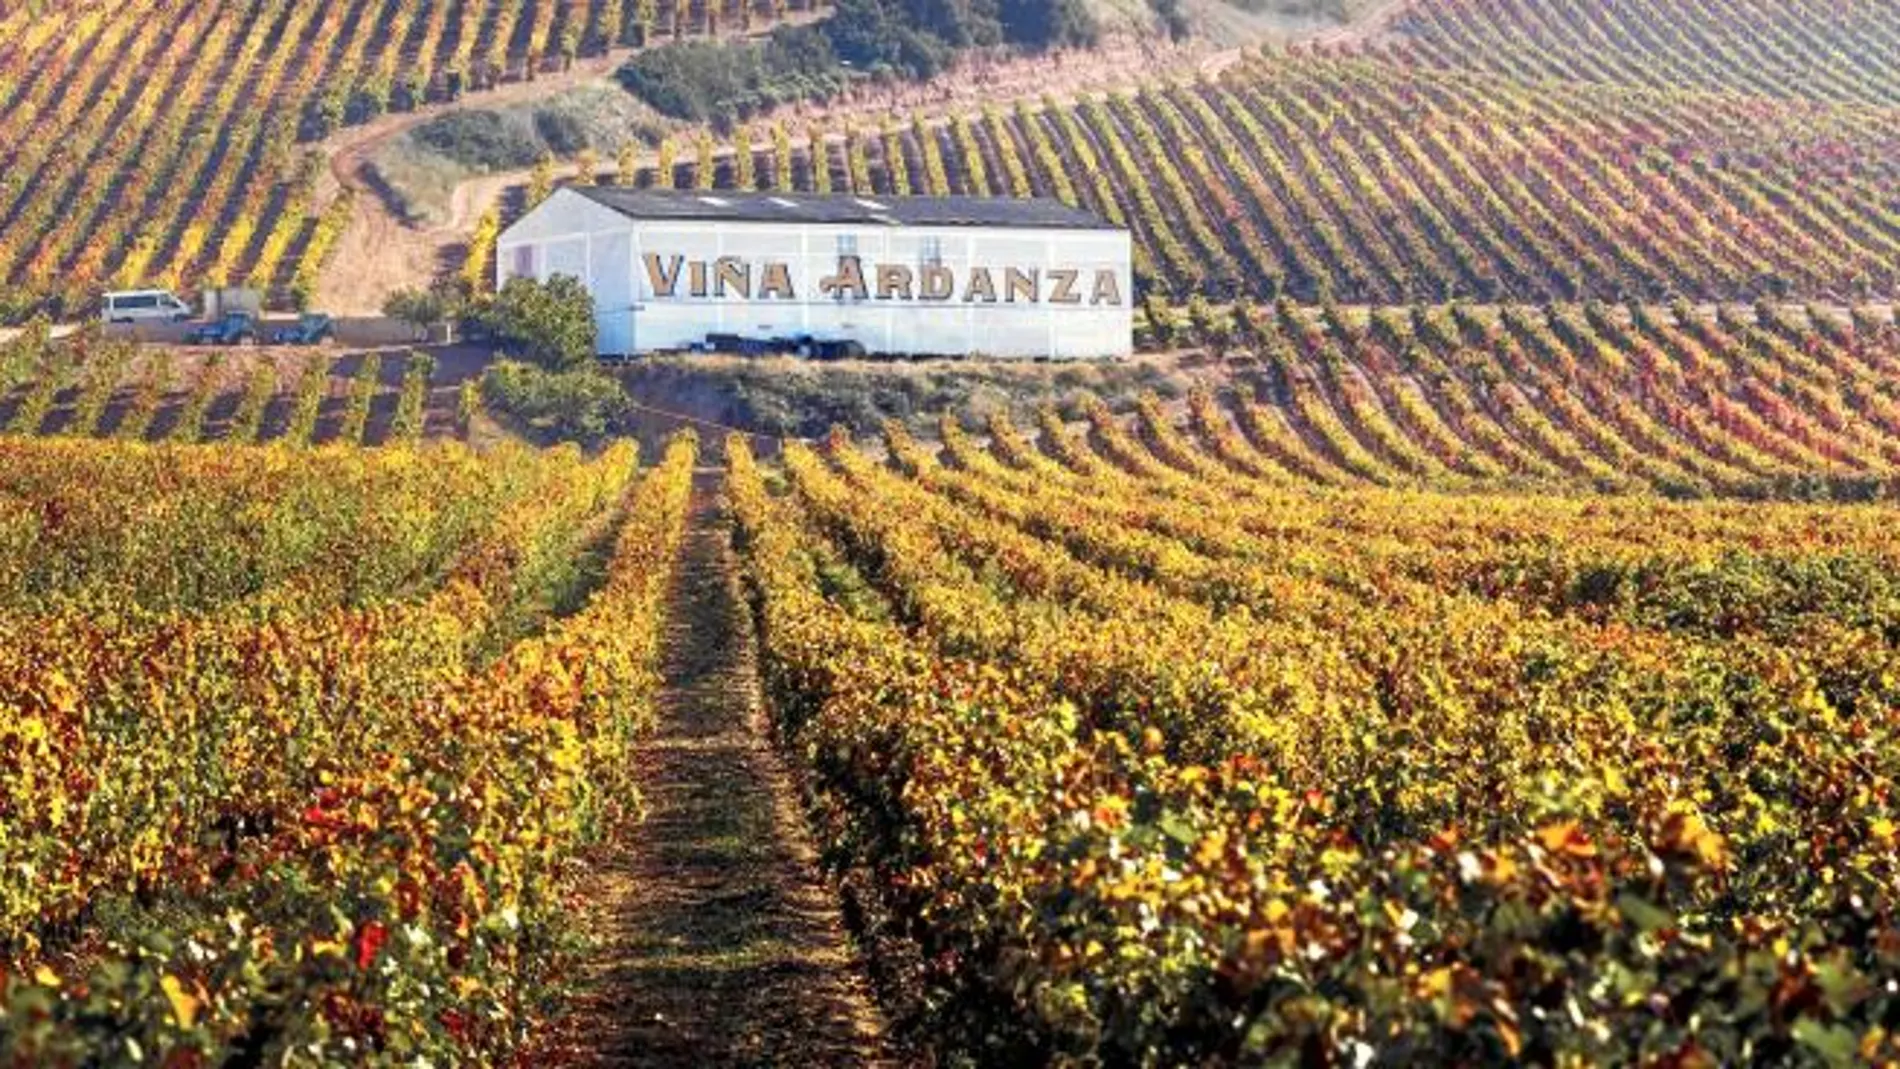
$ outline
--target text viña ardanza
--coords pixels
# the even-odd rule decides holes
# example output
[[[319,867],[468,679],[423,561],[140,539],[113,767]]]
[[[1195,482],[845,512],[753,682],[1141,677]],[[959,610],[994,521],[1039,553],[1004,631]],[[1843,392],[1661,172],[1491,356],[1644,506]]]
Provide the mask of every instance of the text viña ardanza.
[[[1122,286],[1113,269],[990,267],[976,264],[960,271],[941,264],[927,264],[914,268],[906,264],[881,263],[869,268],[855,255],[841,255],[835,272],[818,280],[817,289],[823,299],[1029,304],[1119,306],[1123,303]],[[769,300],[799,300],[790,264],[782,260],[753,263],[735,256],[689,260],[685,256],[645,253],[644,263],[652,294],[658,300],[683,296]]]

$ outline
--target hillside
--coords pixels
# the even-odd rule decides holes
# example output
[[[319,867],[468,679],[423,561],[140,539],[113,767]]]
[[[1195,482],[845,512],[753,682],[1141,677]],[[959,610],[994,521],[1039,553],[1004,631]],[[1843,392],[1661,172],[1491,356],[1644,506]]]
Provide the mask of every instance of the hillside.
[[[1710,0],[1633,0],[1612,4],[1582,4],[1551,0],[1419,0],[1394,23],[1386,52],[1400,61],[1436,66],[1485,69],[1520,80],[1554,80],[1726,91],[1748,96],[1881,105],[1900,105],[1900,80],[1893,61],[1900,52],[1900,25],[1891,6],[1876,0]]]
[[[753,432],[755,447],[774,452],[781,440],[820,440],[833,424],[870,434],[889,419],[932,437],[946,411],[986,432],[1013,423],[1036,430],[1042,449],[1059,452],[1068,433],[1137,433],[1160,443],[1187,435],[1213,444],[1220,462],[1266,480],[1348,488],[1647,493],[1686,498],[1877,500],[1900,496],[1900,334],[1887,307],[1630,305],[1301,307],[1285,301],[1276,306],[1195,307],[1192,315],[1162,315],[1143,329],[1168,353],[1121,365],[972,362],[954,366],[702,358],[653,359],[592,380],[591,393],[521,398],[482,384],[486,356],[477,350],[334,352],[137,350],[93,340],[43,347],[30,336],[0,347],[0,434],[181,442],[389,445],[428,438],[636,439],[653,449],[678,430]]]
[[[1363,27],[1320,30],[1309,47],[1206,53],[1238,33],[1213,4],[1186,9],[1208,38],[1198,49],[1125,54],[1142,11],[1102,8],[1121,79],[1097,77],[1086,58],[1069,69],[977,65],[993,96],[968,104],[955,71],[933,88],[769,113],[747,126],[752,159],[741,164],[724,136],[707,152],[693,128],[639,119],[591,119],[590,143],[633,146],[636,183],[1059,196],[1132,226],[1146,290],[1172,298],[1289,295],[1303,301],[1858,298],[1893,295],[1900,220],[1892,200],[1897,119],[1885,58],[1900,30],[1880,5],[1858,2],[1821,11],[1742,0],[1724,5],[1658,0],[1597,11],[1532,1],[1421,0],[1368,9]],[[608,0],[515,5],[389,0],[388,4],[231,6],[183,2],[154,19],[92,5],[11,6],[0,19],[0,318],[80,303],[107,284],[243,281],[269,288],[279,301],[347,292],[352,310],[374,309],[373,292],[459,267],[484,210],[521,211],[526,163],[481,178],[430,157],[377,162],[431,188],[394,190],[357,175],[372,146],[409,127],[411,108],[483,109],[481,87],[511,83],[495,101],[523,109],[609,88],[614,48],[654,31],[760,28],[798,8],[637,8]],[[1257,12],[1256,36],[1328,24],[1270,7]],[[323,141],[324,134],[395,112],[390,132]],[[403,226],[400,197],[424,197],[436,230]],[[325,286],[321,267],[341,243],[352,262]]]
[[[733,150],[681,145],[666,174],[644,167],[637,181],[688,187],[921,194],[1044,195],[1078,203],[1129,226],[1137,237],[1136,275],[1148,291],[1183,301],[1192,294],[1379,303],[1411,300],[1752,299],[1763,296],[1864,296],[1893,290],[1900,218],[1889,206],[1895,116],[1880,110],[1560,84],[1527,86],[1492,75],[1417,69],[1366,59],[1298,55],[1251,59],[1209,79],[1087,97],[1076,103],[1045,101],[839,129],[764,124]]]
[[[638,5],[615,0],[546,0],[492,4],[465,0],[356,0],[348,3],[188,0],[43,4],[15,1],[0,5],[0,321],[46,301],[75,308],[108,284],[193,285],[206,280],[247,281],[279,292],[312,291],[318,267],[351,214],[325,183],[325,161],[310,145],[336,129],[510,81],[531,79],[656,33],[693,34],[764,25],[798,7],[727,0],[717,8],[687,0]]]
[[[1900,1066],[1900,72],[1900,4],[1857,0],[915,0],[575,0],[0,0],[0,1065],[910,1067]],[[812,354],[597,353],[627,294],[556,276],[485,293],[499,230],[565,181],[866,195],[741,212],[755,198],[602,197],[665,219],[644,243],[577,215],[506,245],[509,266],[649,270],[682,322],[653,348],[721,329],[818,334]],[[392,287],[456,282],[359,331],[443,320],[464,343],[174,346],[72,316],[111,282],[247,282],[346,314],[379,308]],[[1063,298],[1076,262],[1121,279],[1123,239],[1066,210],[871,203],[900,194],[1054,197],[1127,225],[1139,304]],[[877,293],[841,277],[753,295],[752,254],[833,269],[879,268]],[[952,320],[964,360],[848,350],[837,334],[943,353],[898,318]],[[951,251],[934,210],[1000,218]],[[1011,280],[944,305],[993,256]],[[1031,307],[1044,348],[1012,348],[1010,317]],[[992,359],[1111,345],[1113,359]],[[856,256],[871,221],[915,228]],[[1062,243],[1003,216],[1084,230]]]
[[[1058,197],[1130,226],[1136,238],[1137,276],[1145,293],[1178,302],[1192,296],[1370,303],[1433,301],[1863,299],[1895,293],[1900,217],[1893,195],[1899,114],[1879,94],[1880,76],[1842,81],[1819,59],[1831,49],[1877,68],[1889,28],[1811,27],[1764,6],[1730,14],[1682,0],[1656,0],[1608,28],[1547,18],[1493,47],[1476,30],[1531,19],[1537,5],[1409,4],[1382,11],[1358,33],[1322,36],[1313,45],[1219,53],[1188,69],[1132,72],[1123,83],[1061,80],[1011,100],[904,101],[895,112],[861,108],[759,118],[734,139],[686,130],[599,179],[691,188]],[[1740,42],[1774,41],[1779,65],[1753,63]],[[525,208],[521,171],[500,203],[509,215]],[[1655,40],[1637,32],[1646,18],[1678,29]],[[507,182],[487,178],[481,189],[495,197]],[[1862,21],[1879,22],[1881,11],[1857,6]]]

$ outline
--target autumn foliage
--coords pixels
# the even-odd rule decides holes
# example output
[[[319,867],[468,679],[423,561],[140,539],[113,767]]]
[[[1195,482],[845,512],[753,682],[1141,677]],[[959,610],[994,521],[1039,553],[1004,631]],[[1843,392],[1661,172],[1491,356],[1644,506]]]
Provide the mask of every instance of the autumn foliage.
[[[0,481],[0,526],[9,600],[0,619],[0,869],[0,1060],[21,1064],[85,1064],[109,1050],[172,1065],[217,1064],[244,1053],[339,1064],[368,1060],[492,1062],[524,1044],[546,1006],[567,930],[562,865],[635,814],[627,757],[652,715],[660,601],[684,518],[694,450],[684,439],[644,474],[627,444],[586,460],[574,449],[473,454],[457,444],[377,451],[12,442]],[[580,547],[618,523],[616,546],[599,577],[577,575]],[[579,611],[556,617],[554,606],[587,594]]]
[[[1416,1064],[1423,1062],[1601,1064],[1894,1059],[1896,928],[1895,666],[1888,581],[1895,551],[1890,508],[1665,503],[1654,498],[1476,495],[1362,488],[1347,492],[1247,473],[1177,427],[1171,445],[1100,420],[1083,435],[1051,416],[1037,448],[1002,420],[986,449],[946,420],[941,455],[893,427],[882,465],[839,436],[823,448],[787,447],[783,480],[770,479],[734,440],[733,497],[760,606],[771,690],[795,753],[808,755],[828,839],[881,921],[881,945],[910,947],[908,1023],[939,1046],[993,1062]]]

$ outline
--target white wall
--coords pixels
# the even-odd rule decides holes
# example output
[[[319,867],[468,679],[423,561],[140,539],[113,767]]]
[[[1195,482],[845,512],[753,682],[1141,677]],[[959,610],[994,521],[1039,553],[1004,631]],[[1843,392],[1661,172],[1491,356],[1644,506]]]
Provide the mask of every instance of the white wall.
[[[686,348],[714,332],[761,338],[806,334],[825,339],[856,339],[872,351],[922,354],[1084,358],[1126,355],[1131,351],[1133,292],[1128,234],[1110,230],[805,225],[631,220],[569,190],[561,190],[500,236],[496,261],[498,284],[520,270],[542,280],[560,272],[581,278],[598,303],[602,353]],[[947,301],[878,299],[877,266],[900,263],[918,275],[927,240],[940,241],[941,263],[952,271],[957,289]],[[721,296],[712,282],[712,264],[727,255],[749,264],[755,294],[767,261],[787,264],[795,299]],[[826,297],[819,282],[839,270],[840,237],[854,239],[872,296],[864,301]],[[1005,299],[1003,267],[1039,271],[1039,302],[1014,304]],[[651,252],[666,266],[681,256],[680,276],[672,297],[655,293],[645,258]],[[1077,270],[1080,304],[1050,303],[1051,269]],[[998,295],[995,303],[965,297],[972,267],[991,267]],[[1113,273],[1120,302],[1114,306],[1089,304],[1091,284],[1098,269]],[[706,296],[691,296],[691,262],[708,264]]]

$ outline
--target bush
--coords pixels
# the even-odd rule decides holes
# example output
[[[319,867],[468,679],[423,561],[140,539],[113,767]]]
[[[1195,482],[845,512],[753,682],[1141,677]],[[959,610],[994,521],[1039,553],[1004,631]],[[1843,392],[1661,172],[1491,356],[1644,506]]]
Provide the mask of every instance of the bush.
[[[542,152],[542,147],[532,135],[493,110],[450,111],[417,126],[411,136],[418,142],[438,154],[468,166],[495,169],[515,169],[531,165]]]
[[[627,412],[627,398],[616,380],[591,369],[553,373],[529,364],[504,359],[491,366],[482,381],[482,402],[487,408],[519,421],[543,436],[593,445],[605,440],[611,427]]]
[[[481,316],[482,324],[507,353],[554,371],[570,370],[588,365],[595,357],[596,333],[594,300],[577,278],[557,274],[544,283],[518,277],[508,281]]]
[[[1092,43],[1099,30],[1082,0],[1020,0],[1000,5],[944,0],[839,0],[831,17],[816,25],[779,27],[763,42],[690,42],[644,51],[618,72],[624,88],[666,116],[717,125],[724,133],[734,123],[781,103],[829,98],[842,91],[856,72],[891,72],[912,79],[930,78],[951,66],[959,49],[1011,44],[1034,50]]]
[[[532,119],[536,132],[549,150],[559,156],[571,156],[583,149],[590,147],[590,139],[582,121],[571,113],[550,109],[534,111]]]
[[[412,325],[416,330],[419,338],[425,338],[432,327],[447,320],[451,315],[451,311],[441,294],[433,291],[425,291],[405,288],[393,292],[386,297],[382,309],[384,316]]]
[[[781,103],[824,98],[840,91],[848,79],[825,34],[811,27],[780,27],[763,43],[748,42],[728,44],[697,41],[641,53],[619,71],[622,86],[656,110],[671,117],[715,124],[724,129],[760,110]]]

